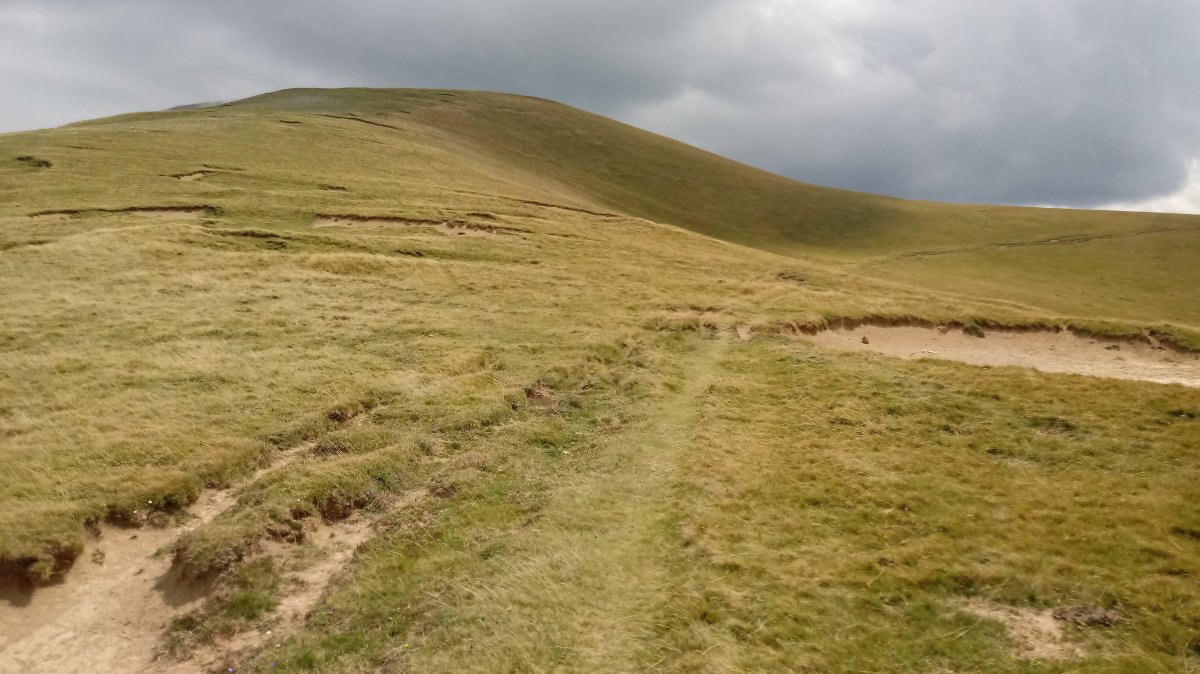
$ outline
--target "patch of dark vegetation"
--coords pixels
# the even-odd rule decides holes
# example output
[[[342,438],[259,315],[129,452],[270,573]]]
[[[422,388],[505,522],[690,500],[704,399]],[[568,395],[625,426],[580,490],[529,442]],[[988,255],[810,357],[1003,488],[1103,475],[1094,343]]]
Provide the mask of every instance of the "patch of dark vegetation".
[[[485,262],[497,264],[534,264],[524,260],[512,259],[487,253],[478,254],[450,249],[422,248],[414,246],[390,247],[394,240],[379,238],[369,241],[320,233],[277,232],[257,229],[228,229],[213,226],[197,228],[204,234],[204,238],[189,237],[188,243],[230,252],[256,252],[264,250],[299,252],[340,252],[361,253],[383,262],[400,263],[402,257],[410,260],[423,259],[453,260],[464,262]],[[369,260],[364,269],[371,269]]]
[[[316,504],[317,511],[326,521],[342,520],[347,518],[355,512],[363,509],[374,501],[374,495],[370,493],[348,494],[336,491],[325,495]]]
[[[213,235],[260,239],[275,239],[281,237],[276,233],[264,230],[250,229],[225,230],[223,229],[207,229],[205,231]]]
[[[984,328],[973,322],[970,322],[961,328],[962,332],[966,335],[979,338],[987,337]]]
[[[965,597],[974,597],[980,595],[986,588],[991,587],[1002,581],[991,575],[979,572],[967,571],[941,570],[933,571],[922,577],[916,579],[917,586],[924,588],[937,588],[952,594]]]
[[[32,239],[34,240],[16,241],[0,242],[0,252],[3,252],[19,248],[45,245],[53,242],[52,240],[44,239]]]
[[[1074,423],[1064,418],[1056,416],[1045,416],[1030,418],[1030,425],[1042,432],[1048,434],[1061,434],[1070,433],[1078,430],[1078,426]]]
[[[255,249],[282,250],[290,246],[287,238],[273,232],[263,230],[249,229],[228,230],[220,229],[205,229],[204,231],[210,235],[229,238],[248,239],[260,243]]]
[[[252,254],[264,251],[284,251],[297,252],[303,250],[325,250],[334,246],[321,241],[314,241],[301,237],[295,237],[282,234],[278,235],[265,236],[230,234],[223,234],[213,230],[201,229],[198,235],[185,235],[184,243],[208,249],[237,254]],[[278,296],[264,296],[270,299],[278,299]]]
[[[1200,542],[1200,529],[1191,528],[1189,527],[1175,526],[1170,529],[1170,532],[1174,535],[1190,539],[1197,542]]]
[[[320,116],[324,117],[358,122],[384,128],[403,131],[400,127],[365,119],[351,115],[346,116],[329,114],[321,114]],[[394,112],[403,112],[405,111],[397,110]]]
[[[74,545],[56,544],[47,548],[40,556],[24,556],[13,559],[0,559],[0,591],[8,590],[23,594],[31,593],[39,586],[52,582],[69,571],[83,550],[82,542]]]
[[[669,304],[664,307],[667,311],[676,312],[713,313],[726,313],[727,311],[724,307],[713,305],[683,304]]]
[[[974,336],[984,336],[988,332],[1015,333],[1057,333],[1068,332],[1077,337],[1120,343],[1139,343],[1183,353],[1200,353],[1200,337],[1171,327],[1148,328],[1137,330],[1115,326],[1088,326],[1046,321],[1008,322],[976,317],[965,320],[937,321],[918,316],[873,314],[861,316],[834,316],[808,321],[787,321],[774,324],[771,328],[780,333],[813,335],[832,330],[852,330],[862,327],[914,327],[936,329],[943,331],[960,330]]]
[[[348,188],[342,186],[330,184],[322,184],[317,187],[323,190],[341,192],[349,192]]]
[[[175,214],[218,216],[222,213],[221,209],[213,206],[205,205],[197,205],[193,206],[136,206],[116,208],[91,208],[46,210],[29,213],[28,217],[32,218],[50,216],[75,216],[100,213],[120,213]]]
[[[42,169],[52,168],[53,164],[50,160],[42,159],[29,155],[24,155],[16,157],[16,161],[31,168]]]
[[[599,217],[608,218],[619,218],[626,217],[619,214],[608,212],[595,211],[579,207],[551,203],[533,200],[517,199],[517,202],[541,207],[576,212]]]
[[[1072,607],[1062,607],[1053,611],[1053,615],[1056,619],[1083,627],[1107,627],[1123,623],[1125,619],[1121,614],[1114,610],[1095,606],[1076,606]]]
[[[677,315],[661,315],[652,317],[643,325],[647,329],[662,332],[701,333],[714,333],[719,331],[721,327],[719,323],[696,313]]]

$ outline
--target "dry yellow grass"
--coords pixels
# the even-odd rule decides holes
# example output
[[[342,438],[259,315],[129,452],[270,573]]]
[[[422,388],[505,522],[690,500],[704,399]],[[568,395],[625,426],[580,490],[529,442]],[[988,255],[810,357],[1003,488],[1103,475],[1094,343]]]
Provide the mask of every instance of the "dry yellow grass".
[[[1200,344],[1194,305],[1160,289],[1191,283],[1195,271],[1181,256],[1155,248],[1129,298],[1081,282],[1086,255],[1135,276],[1140,262],[1112,254],[1121,239],[991,254],[993,242],[1159,227],[1195,228],[1194,219],[980,208],[992,226],[955,226],[971,208],[914,204],[799,185],[548,102],[482,93],[287,92],[230,106],[105,120],[0,139],[0,349],[0,554],[7,574],[44,578],[65,569],[90,540],[86,522],[162,520],[210,488],[234,485],[234,507],[177,542],[179,568],[226,579],[223,603],[175,629],[197,639],[270,626],[278,578],[245,557],[269,538],[300,538],[306,520],[363,508],[383,521],[385,533],[364,547],[302,630],[228,666],[275,671],[1144,671],[1194,668],[1197,630],[1195,448],[1200,445],[1200,392],[1180,387],[826,353],[787,335],[787,326],[861,315],[1017,325],[1071,324],[1116,334],[1157,327],[1181,344]],[[959,610],[969,596],[1038,609],[1085,603],[1118,609],[1129,621],[1107,630],[1078,630],[1086,655],[1063,664],[1025,660],[1007,649],[1003,630]],[[396,494],[427,487],[440,496],[398,511],[385,507]],[[911,251],[982,246],[923,267]],[[1053,267],[1042,256],[1059,254],[1073,266],[1004,283],[1015,270]],[[1038,288],[1060,282],[1060,297],[1044,298]],[[352,224],[316,228],[323,216]]]

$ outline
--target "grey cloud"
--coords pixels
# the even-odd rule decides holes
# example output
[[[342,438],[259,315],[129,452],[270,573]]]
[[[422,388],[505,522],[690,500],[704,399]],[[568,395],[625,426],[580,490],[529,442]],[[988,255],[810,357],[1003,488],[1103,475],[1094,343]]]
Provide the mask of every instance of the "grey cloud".
[[[313,0],[179,2],[140,0],[0,0],[0,82],[11,95],[0,101],[0,129],[32,128],[105,114],[250,95],[289,86],[434,86],[503,90],[553,98],[672,135],[738,159],[811,182],[919,198],[1090,206],[1183,194],[1200,146],[1200,49],[1190,32],[1200,25],[1200,6],[1190,0],[1009,0],[844,0],[832,4],[785,0],[663,0],[656,2],[521,0],[445,0],[435,3],[368,0],[338,4]]]

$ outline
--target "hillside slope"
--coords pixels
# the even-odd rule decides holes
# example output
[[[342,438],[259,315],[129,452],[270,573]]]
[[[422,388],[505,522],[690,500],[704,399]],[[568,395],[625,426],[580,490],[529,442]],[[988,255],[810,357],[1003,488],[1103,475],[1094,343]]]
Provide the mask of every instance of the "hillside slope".
[[[814,247],[849,254],[884,254],[1142,230],[1200,228],[1200,218],[1189,216],[915,202],[806,184],[748,166],[648,132],[551,101],[483,92],[420,92],[377,90],[285,90],[228,105],[227,109],[284,110],[353,116],[370,121],[424,124],[454,135],[510,164],[540,175],[553,176],[597,203],[621,212],[684,227],[713,237],[783,253],[811,252]]]
[[[618,672],[862,671],[1083,672],[1187,671],[1196,667],[1200,522],[1200,388],[1032,369],[831,351],[806,335],[829,328],[902,324],[934,336],[954,330],[980,345],[1039,335],[1135,370],[1139,356],[1200,377],[1196,270],[1184,246],[1195,218],[921,204],[802,185],[552,102],[496,94],[430,91],[287,91],[211,108],[129,115],[0,138],[0,672],[189,672],[539,671]],[[1138,235],[1154,226],[1188,231]],[[1120,274],[1097,279],[1095,263]]]
[[[243,111],[284,112],[372,124],[444,151],[438,161],[453,162],[450,172],[479,171],[500,185],[491,190],[647,218],[725,240],[791,256],[806,256],[857,263],[859,273],[1041,306],[1072,314],[1070,302],[1084,297],[1087,315],[1152,322],[1171,321],[1200,326],[1200,303],[1186,301],[1189,290],[1200,286],[1200,270],[1190,256],[1200,243],[1200,216],[947,204],[909,201],[806,184],[750,167],[605,118],[545,100],[480,92],[348,89],[344,90],[285,90],[205,110],[214,119]],[[1061,302],[1059,284],[1066,275],[1079,280]],[[143,119],[171,119],[157,114]]]

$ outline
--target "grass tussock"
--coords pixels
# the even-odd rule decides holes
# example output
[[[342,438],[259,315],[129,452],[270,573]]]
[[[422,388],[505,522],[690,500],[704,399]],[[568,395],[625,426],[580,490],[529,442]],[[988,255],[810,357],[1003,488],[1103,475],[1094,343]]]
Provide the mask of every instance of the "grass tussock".
[[[279,603],[280,573],[272,557],[262,557],[238,567],[219,587],[218,591],[209,597],[201,608],[175,619],[167,626],[166,637],[160,650],[160,656],[181,659],[186,658],[201,646],[208,646],[220,639],[230,637],[240,632],[257,626]]]

